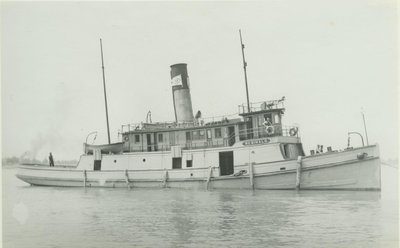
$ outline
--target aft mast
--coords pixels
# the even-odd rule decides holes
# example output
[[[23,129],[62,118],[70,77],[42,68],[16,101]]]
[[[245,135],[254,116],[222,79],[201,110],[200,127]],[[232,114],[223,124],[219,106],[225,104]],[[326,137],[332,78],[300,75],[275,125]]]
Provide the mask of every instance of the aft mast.
[[[247,70],[246,72],[247,62],[245,60],[244,49],[245,47],[242,41],[241,30],[239,29],[240,38],[242,54],[243,62],[244,73],[245,79],[246,92],[247,100],[247,109],[249,114],[251,112],[249,98],[248,88],[247,77]]]
[[[102,44],[102,40],[100,37],[101,58],[102,62],[102,66],[103,84],[104,91],[105,103],[106,116],[107,126],[108,140],[108,144],[110,144],[110,138],[109,124],[108,115],[107,98],[106,92],[105,77],[104,66],[103,55]]]

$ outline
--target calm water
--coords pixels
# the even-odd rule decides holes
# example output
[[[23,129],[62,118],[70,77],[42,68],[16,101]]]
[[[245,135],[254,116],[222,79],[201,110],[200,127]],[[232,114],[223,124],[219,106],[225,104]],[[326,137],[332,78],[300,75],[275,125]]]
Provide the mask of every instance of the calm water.
[[[382,166],[382,192],[310,191],[248,191],[244,190],[216,191],[201,191],[166,189],[147,190],[143,189],[115,189],[35,187],[30,186],[15,178],[16,169],[3,168],[3,247],[200,247],[372,247],[398,247],[398,213],[397,168]]]

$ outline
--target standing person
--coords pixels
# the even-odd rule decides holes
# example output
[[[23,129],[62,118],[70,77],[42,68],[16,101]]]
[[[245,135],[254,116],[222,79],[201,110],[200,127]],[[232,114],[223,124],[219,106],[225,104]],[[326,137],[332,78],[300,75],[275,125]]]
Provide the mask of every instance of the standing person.
[[[269,117],[267,117],[264,122],[263,124],[266,126],[272,126],[272,123]]]
[[[54,162],[53,157],[51,152],[50,151],[49,159],[50,167],[54,167]]]
[[[268,126],[272,126],[272,122],[268,116],[266,121]]]

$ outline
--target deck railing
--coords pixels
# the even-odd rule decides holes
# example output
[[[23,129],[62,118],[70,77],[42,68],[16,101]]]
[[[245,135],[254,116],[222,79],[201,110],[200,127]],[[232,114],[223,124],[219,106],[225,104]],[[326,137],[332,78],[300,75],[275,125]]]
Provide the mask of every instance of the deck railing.
[[[284,100],[285,100],[285,97],[282,97],[282,99],[279,99],[279,100],[261,101],[261,102],[254,102],[254,103],[250,103],[250,108],[248,109],[247,104],[244,103],[244,104],[238,105],[239,114],[246,114],[246,113],[249,113],[249,109],[250,109],[250,112],[257,112],[257,111],[261,111],[261,110],[281,109],[284,108]]]
[[[200,149],[209,148],[222,147],[229,146],[229,143],[227,137],[226,139],[220,140],[216,140],[200,142],[189,142],[182,144],[174,144],[176,145],[180,145],[182,149],[183,150]],[[151,144],[152,145],[136,146],[125,147],[124,152],[143,152],[150,151],[148,152],[159,151],[169,151],[171,150],[171,146],[175,146],[174,145],[168,144],[159,145]]]
[[[128,146],[124,148],[124,152],[138,152],[155,151],[170,151],[171,149],[171,145],[169,144],[164,144],[160,145],[150,144],[152,145],[136,146]]]
[[[144,123],[146,122],[138,123],[127,124],[121,126],[120,133],[125,133],[133,131],[149,130],[160,129],[177,129],[181,128],[200,127],[214,125],[219,125],[227,123],[236,122],[241,119],[236,112],[235,114],[230,114],[228,115],[199,118],[192,121],[186,122],[176,122],[170,121],[164,122]],[[232,118],[237,117],[239,118]]]
[[[298,127],[289,126],[285,126],[275,125],[273,133],[267,132],[266,127],[260,127],[252,129],[246,129],[240,130],[239,134],[233,134],[230,136],[217,140],[191,141],[185,143],[169,144],[156,144],[131,146],[125,147],[125,152],[135,152],[170,151],[172,146],[176,145],[180,145],[183,150],[194,149],[200,149],[222,147],[228,147],[234,145],[238,141],[243,141],[253,139],[272,137],[284,136],[289,137],[300,137],[300,135]]]
[[[281,136],[292,137],[300,137],[299,128],[294,126],[290,126],[272,125],[273,126],[265,127],[263,126],[255,128],[239,130],[239,135],[238,133],[239,139],[240,141],[245,140],[258,138],[273,137]]]

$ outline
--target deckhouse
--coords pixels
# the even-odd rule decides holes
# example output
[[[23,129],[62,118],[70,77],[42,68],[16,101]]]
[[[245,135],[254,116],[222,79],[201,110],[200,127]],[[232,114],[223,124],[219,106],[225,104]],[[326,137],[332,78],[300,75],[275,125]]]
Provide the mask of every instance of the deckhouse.
[[[230,116],[223,116],[208,118],[202,118],[200,111],[194,117],[192,108],[189,79],[186,64],[176,64],[171,66],[171,82],[174,105],[175,121],[171,122],[151,122],[151,119],[141,123],[122,125],[120,134],[123,142],[102,147],[85,145],[85,154],[91,154],[95,152],[104,154],[131,154],[138,158],[136,163],[132,162],[131,164],[146,164],[148,168],[160,169],[202,168],[212,165],[225,164],[220,171],[220,175],[234,174],[234,165],[238,165],[248,163],[249,152],[253,152],[252,162],[256,163],[277,161],[287,159],[296,159],[299,155],[304,155],[297,127],[282,126],[282,117],[284,113],[284,97],[278,100],[258,102],[259,103],[243,104],[238,106],[238,115],[234,117]],[[258,151],[259,154],[255,155],[257,147],[249,151],[249,147],[264,145],[262,150]],[[152,158],[159,156],[164,162],[157,161],[151,163]],[[101,163],[97,168],[101,170]]]

